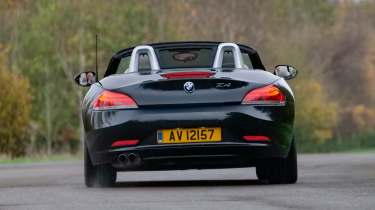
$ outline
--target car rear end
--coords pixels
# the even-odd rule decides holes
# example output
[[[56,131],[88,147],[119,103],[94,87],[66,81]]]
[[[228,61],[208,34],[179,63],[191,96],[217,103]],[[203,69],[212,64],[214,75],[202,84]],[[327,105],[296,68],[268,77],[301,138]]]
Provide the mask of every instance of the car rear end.
[[[265,160],[288,159],[293,145],[294,99],[292,91],[284,80],[266,71],[252,68],[260,63],[257,54],[250,56],[249,52],[232,43],[210,44],[202,46],[178,45],[158,45],[155,49],[151,46],[139,46],[131,50],[131,54],[126,62],[126,51],[120,55],[121,60],[110,64],[109,71],[116,74],[109,75],[91,87],[83,102],[83,117],[85,128],[85,170],[86,184],[90,187],[95,179],[106,185],[115,182],[116,171],[141,170],[165,170],[243,167],[255,166],[259,168],[270,164],[264,164]],[[259,175],[263,179],[275,180],[269,174],[275,174],[266,167]]]
[[[111,163],[115,167],[121,170],[187,169],[188,168],[216,168],[252,166],[260,159],[275,157],[285,157],[289,149],[293,127],[294,109],[293,97],[289,92],[276,82],[268,84],[233,79],[238,72],[226,73],[217,72],[209,78],[185,78],[173,79],[158,75],[161,79],[154,81],[143,82],[112,90],[103,90],[98,86],[98,98],[113,101],[94,104],[89,109],[90,129],[86,134],[87,144],[90,149],[92,159],[95,164]],[[184,91],[184,84],[188,82],[194,83],[196,89],[191,93]],[[273,76],[264,72],[265,76],[270,76],[269,82],[273,81]],[[223,75],[232,77],[232,79],[220,79]],[[279,95],[271,95],[278,91]],[[109,104],[116,104],[113,108]],[[229,84],[229,87],[221,87]],[[253,72],[259,74],[263,72]]]

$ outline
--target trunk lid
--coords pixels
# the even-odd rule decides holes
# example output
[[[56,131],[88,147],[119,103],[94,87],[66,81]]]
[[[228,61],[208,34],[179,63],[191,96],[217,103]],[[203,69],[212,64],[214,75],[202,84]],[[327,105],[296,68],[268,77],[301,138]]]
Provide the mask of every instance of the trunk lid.
[[[137,73],[109,76],[101,81],[102,86],[108,90],[125,93],[132,97],[140,107],[145,106],[176,105],[188,105],[219,104],[240,103],[247,92],[252,89],[270,84],[277,80],[277,77],[263,70],[237,70],[228,71],[206,71],[206,73],[187,73],[185,78],[182,74],[176,74],[177,71],[172,71],[142,75]],[[171,79],[166,74],[173,75]],[[189,89],[192,84],[194,86],[192,90]]]

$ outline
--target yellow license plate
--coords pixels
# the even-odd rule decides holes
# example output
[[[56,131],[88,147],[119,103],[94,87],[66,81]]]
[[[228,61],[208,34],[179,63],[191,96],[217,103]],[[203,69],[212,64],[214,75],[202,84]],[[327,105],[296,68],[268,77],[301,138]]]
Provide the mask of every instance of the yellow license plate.
[[[208,142],[220,142],[221,140],[221,128],[219,127],[216,127],[212,128],[186,128],[168,129],[158,130],[157,135],[157,139],[158,143],[163,144],[185,143]]]

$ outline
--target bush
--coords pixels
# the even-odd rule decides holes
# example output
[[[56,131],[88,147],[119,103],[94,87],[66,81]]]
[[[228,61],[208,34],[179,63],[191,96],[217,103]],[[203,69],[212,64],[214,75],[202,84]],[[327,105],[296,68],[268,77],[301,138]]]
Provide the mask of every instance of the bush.
[[[29,83],[27,79],[20,75],[10,71],[7,68],[7,63],[6,61],[8,49],[0,45],[0,111],[0,153],[13,157],[24,155],[29,142],[26,137],[27,129],[29,125],[31,102]]]
[[[338,126],[338,133],[341,135],[349,135],[354,133],[358,133],[365,132],[369,130],[375,130],[375,107],[369,107],[361,104],[357,104],[357,105],[351,107],[347,107],[342,110],[341,109],[340,116]]]
[[[321,144],[333,138],[334,130],[336,126],[337,120],[337,112],[336,103],[330,102],[320,83],[314,80],[310,79],[301,79],[295,84],[296,96],[296,124],[295,135],[298,140],[299,144],[312,145]]]

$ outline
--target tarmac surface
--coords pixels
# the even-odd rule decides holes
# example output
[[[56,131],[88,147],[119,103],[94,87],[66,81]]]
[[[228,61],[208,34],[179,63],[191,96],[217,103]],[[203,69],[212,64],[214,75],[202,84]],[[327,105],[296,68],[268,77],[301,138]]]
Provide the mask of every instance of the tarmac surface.
[[[245,168],[210,170],[157,171],[149,172],[125,172],[119,173],[118,182],[114,188],[86,188],[83,182],[83,165],[81,161],[71,162],[57,162],[28,164],[0,165],[0,209],[61,209],[65,210],[80,209],[133,209],[173,210],[184,209],[188,210],[197,209],[232,210],[241,209],[354,209],[362,210],[375,208],[375,153],[360,153],[356,154],[325,154],[299,155],[299,180],[297,184],[287,185],[266,185],[257,181],[254,168]]]

